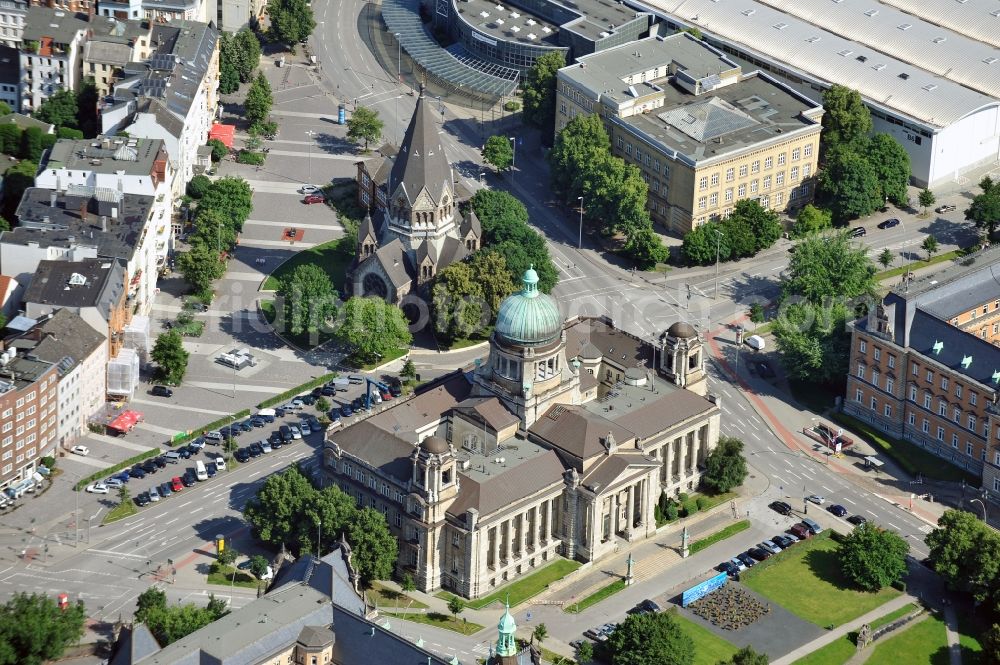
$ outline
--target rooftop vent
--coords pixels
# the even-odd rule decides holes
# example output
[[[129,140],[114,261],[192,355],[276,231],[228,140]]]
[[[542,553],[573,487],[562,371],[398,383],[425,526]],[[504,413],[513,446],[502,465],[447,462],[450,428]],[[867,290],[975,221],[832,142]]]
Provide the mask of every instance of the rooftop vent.
[[[935,355],[939,355],[943,348],[943,341],[936,341],[932,347],[932,351]]]
[[[787,28],[789,24],[782,22],[781,22],[774,24],[772,27],[778,30],[783,30]]]
[[[911,28],[912,24],[908,23],[904,23],[899,25],[896,27],[900,30],[905,31]]]
[[[924,90],[930,92],[936,90],[938,86],[935,84],[929,84],[924,86],[923,87]]]
[[[932,39],[932,43],[937,44],[941,44],[945,42],[946,41],[946,37],[934,37],[936,38]]]
[[[999,60],[995,57],[991,57],[984,58],[983,62],[988,65],[990,65],[994,64]]]
[[[909,79],[910,75],[907,73],[900,73],[898,76],[898,78],[905,80]]]
[[[866,11],[865,10],[864,14],[869,17],[874,17],[878,15],[879,11],[879,10],[875,9],[871,9]]]
[[[967,356],[963,356],[961,363],[963,369],[967,369],[971,366],[973,358],[970,354]]]
[[[745,16],[750,17],[755,14],[755,9],[747,9],[741,13]]]
[[[85,286],[87,282],[86,277],[78,273],[73,272],[71,275],[67,283],[71,286]]]
[[[867,61],[867,56],[861,55],[860,55],[856,57],[856,60],[863,63]]]

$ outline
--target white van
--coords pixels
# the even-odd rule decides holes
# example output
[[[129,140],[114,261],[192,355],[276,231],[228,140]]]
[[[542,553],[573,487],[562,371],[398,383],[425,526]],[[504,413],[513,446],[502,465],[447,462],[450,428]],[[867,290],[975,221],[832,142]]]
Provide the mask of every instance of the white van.
[[[208,479],[208,474],[204,462],[199,459],[196,463],[196,476],[199,481],[204,481]]]
[[[765,340],[761,336],[753,335],[746,338],[745,343],[752,348],[758,351],[764,350],[765,346]]]

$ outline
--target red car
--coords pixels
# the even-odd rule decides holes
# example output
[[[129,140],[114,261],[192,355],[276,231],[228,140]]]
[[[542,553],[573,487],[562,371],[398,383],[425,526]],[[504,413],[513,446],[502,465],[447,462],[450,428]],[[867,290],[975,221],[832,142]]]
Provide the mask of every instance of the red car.
[[[302,201],[307,204],[321,204],[325,202],[325,198],[321,195],[317,194],[313,194],[306,196]]]
[[[180,477],[173,477],[171,481],[171,488],[173,492],[179,492],[183,490],[184,486]]]

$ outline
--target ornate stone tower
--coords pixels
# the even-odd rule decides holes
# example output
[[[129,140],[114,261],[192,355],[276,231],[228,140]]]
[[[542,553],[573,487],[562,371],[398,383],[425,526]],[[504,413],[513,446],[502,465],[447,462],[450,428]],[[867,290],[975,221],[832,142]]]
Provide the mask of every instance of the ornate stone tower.
[[[679,387],[685,388],[700,395],[705,395],[707,391],[707,383],[704,368],[704,352],[702,342],[696,330],[688,323],[680,321],[673,324],[660,338],[660,370],[672,382]]]
[[[514,413],[521,419],[523,427],[527,428],[553,403],[579,404],[580,400],[578,367],[568,364],[565,353],[565,336],[562,317],[554,298],[537,290],[539,278],[533,267],[524,272],[522,290],[508,297],[501,303],[490,343],[490,353],[487,362],[477,369],[475,377],[477,394],[496,395]]]
[[[496,645],[495,657],[493,661],[493,665],[517,665],[519,654],[515,637],[516,629],[516,624],[514,619],[510,612],[509,603],[509,599],[505,604],[505,611],[498,624],[498,637]]]
[[[417,559],[415,581],[418,587],[425,590],[435,589],[440,586],[441,572],[438,562],[445,561],[443,550],[447,544],[443,534],[447,510],[457,497],[459,489],[459,480],[454,452],[447,441],[437,436],[430,436],[423,440],[412,453],[411,458],[413,464],[411,482],[412,490],[420,504],[419,551]]]

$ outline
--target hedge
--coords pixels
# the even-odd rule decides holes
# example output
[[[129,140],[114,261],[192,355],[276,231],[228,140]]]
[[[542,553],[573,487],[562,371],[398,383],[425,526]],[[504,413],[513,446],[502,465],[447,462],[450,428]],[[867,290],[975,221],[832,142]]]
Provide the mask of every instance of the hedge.
[[[693,554],[751,527],[749,520],[741,520],[741,521],[731,524],[719,531],[702,539],[693,542],[689,547],[690,554]]]
[[[190,431],[185,434],[174,437],[169,443],[169,445],[176,445],[184,443],[193,439],[200,435],[201,431],[209,431],[214,430],[229,424],[247,416],[251,413],[251,409],[244,409],[234,414],[219,419],[203,426],[200,430],[194,431]]]
[[[304,383],[299,386],[263,401],[256,406],[259,408],[268,408],[286,401],[299,395],[308,390],[325,384],[334,378],[338,377],[339,373],[333,372]]]
[[[74,486],[74,490],[78,491],[84,488],[89,484],[93,482],[109,476],[132,466],[149,458],[159,455],[162,451],[158,448],[154,448],[140,454],[111,467],[101,470],[82,479]]]

